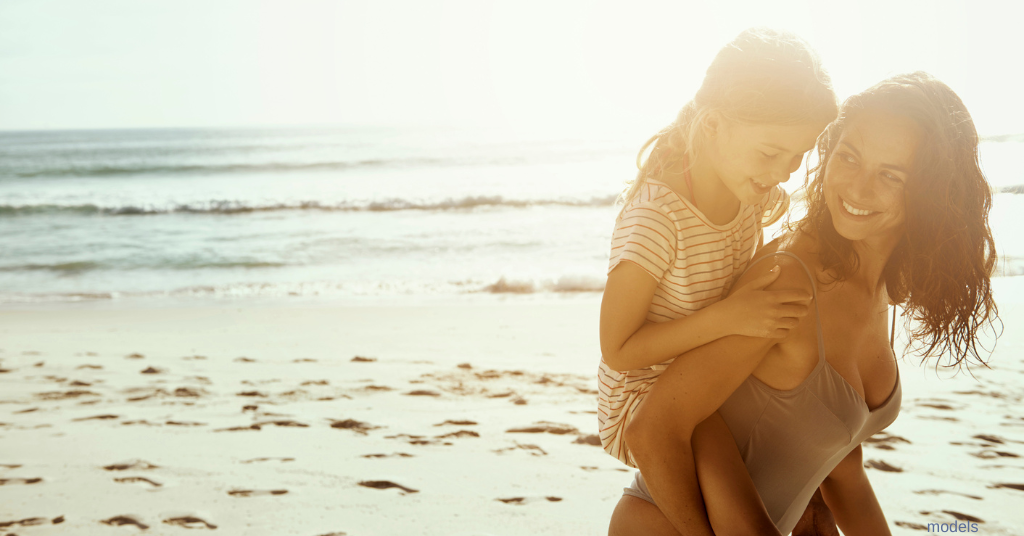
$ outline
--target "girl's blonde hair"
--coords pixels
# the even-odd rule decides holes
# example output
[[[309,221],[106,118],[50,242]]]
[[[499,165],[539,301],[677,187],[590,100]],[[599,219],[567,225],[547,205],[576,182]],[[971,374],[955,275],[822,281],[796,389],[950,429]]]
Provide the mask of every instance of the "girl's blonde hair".
[[[628,185],[621,197],[626,206],[635,198],[648,178],[660,178],[668,169],[677,173],[685,170],[702,154],[707,142],[703,127],[709,115],[715,111],[725,120],[746,123],[787,125],[809,123],[827,124],[838,116],[838,103],[828,74],[821,65],[820,58],[806,42],[791,32],[760,28],[752,28],[744,31],[719,51],[707,70],[702,84],[693,99],[684,105],[673,122],[649,139],[640,150],[637,157],[638,175]],[[644,161],[643,156],[653,144],[649,155]]]

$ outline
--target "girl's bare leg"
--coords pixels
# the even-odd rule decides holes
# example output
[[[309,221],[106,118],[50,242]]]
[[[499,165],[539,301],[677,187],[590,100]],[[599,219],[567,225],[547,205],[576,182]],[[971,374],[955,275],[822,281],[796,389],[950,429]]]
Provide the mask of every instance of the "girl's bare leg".
[[[692,440],[699,484],[710,521],[716,536],[782,536],[771,519],[749,474],[730,430],[719,413],[715,412],[698,426],[694,432]]]
[[[609,529],[608,536],[680,536],[671,523],[665,516],[658,507],[645,500],[623,494],[612,515]]]

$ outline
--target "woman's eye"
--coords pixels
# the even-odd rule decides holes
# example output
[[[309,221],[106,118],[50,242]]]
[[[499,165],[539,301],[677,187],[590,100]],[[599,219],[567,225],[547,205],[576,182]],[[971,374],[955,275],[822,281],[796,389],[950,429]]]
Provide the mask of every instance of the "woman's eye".
[[[761,153],[765,159],[770,159],[776,158],[774,157],[778,155],[772,155],[762,152]]]
[[[840,153],[838,156],[842,162],[851,164],[855,163],[855,159],[850,155],[845,153]]]

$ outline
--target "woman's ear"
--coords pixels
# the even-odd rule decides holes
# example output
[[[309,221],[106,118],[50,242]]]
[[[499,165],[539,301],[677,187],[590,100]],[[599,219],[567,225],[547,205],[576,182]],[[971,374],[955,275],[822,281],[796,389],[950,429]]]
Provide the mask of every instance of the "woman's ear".
[[[701,123],[702,132],[704,135],[705,139],[711,139],[716,137],[720,132],[724,124],[724,121],[720,113],[716,110],[712,110],[703,116]]]

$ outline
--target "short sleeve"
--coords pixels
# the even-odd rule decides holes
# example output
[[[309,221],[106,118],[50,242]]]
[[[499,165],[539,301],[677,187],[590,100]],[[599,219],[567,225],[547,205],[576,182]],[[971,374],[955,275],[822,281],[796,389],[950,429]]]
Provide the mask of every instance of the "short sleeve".
[[[612,245],[608,272],[610,273],[621,261],[626,260],[637,264],[658,281],[662,279],[667,271],[675,263],[677,235],[674,222],[660,205],[650,202],[636,202],[624,209],[617,220],[612,239]]]
[[[776,184],[765,196],[763,204],[761,206],[761,227],[767,227],[775,223],[785,214],[788,209],[790,201],[790,197],[788,193]]]

